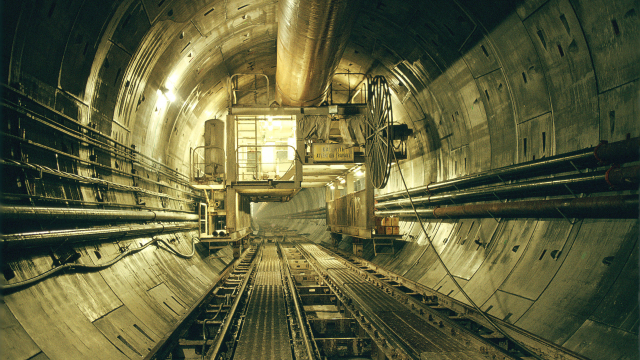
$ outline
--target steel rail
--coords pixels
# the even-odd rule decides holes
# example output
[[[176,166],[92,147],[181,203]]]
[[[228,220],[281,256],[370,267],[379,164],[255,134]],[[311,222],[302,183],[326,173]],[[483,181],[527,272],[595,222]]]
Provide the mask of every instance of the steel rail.
[[[541,357],[533,351],[534,349],[527,348],[526,346],[507,334],[501,327],[491,320],[491,318],[484,312],[480,308],[463,289],[449,269],[440,255],[435,249],[432,238],[428,234],[413,202],[411,195],[408,194],[408,199],[421,230],[424,235],[438,262],[445,271],[447,275],[452,281],[458,290],[465,298],[486,320],[494,328],[508,339],[517,345],[529,351],[534,358],[541,360]],[[408,193],[408,188],[403,174],[399,164],[395,157],[395,153],[393,153],[397,168],[405,190]]]
[[[441,293],[415,281],[396,274],[370,261],[345,252],[337,248],[330,251],[346,259],[353,259],[359,263],[375,271],[389,279],[418,293],[422,293],[424,297],[434,297],[438,299],[438,305],[444,305],[450,310],[460,314],[463,314],[471,320],[486,327],[491,326],[484,317],[477,313],[477,310],[470,305],[462,302],[456,299]],[[587,358],[517,327],[512,324],[491,315],[490,316],[494,322],[498,323],[501,327],[505,328],[527,339],[545,347],[557,354],[550,354],[551,358],[562,358],[569,357],[569,359],[588,360]],[[348,264],[357,269],[359,268],[352,264]],[[380,281],[381,279],[375,278],[374,281]],[[366,271],[368,277],[372,275]]]
[[[200,312],[201,308],[209,303],[211,298],[214,296],[213,291],[226,281],[228,279],[229,275],[243,259],[247,257],[250,249],[246,249],[241,258],[231,260],[233,261],[227,265],[216,282],[214,282],[178,322],[174,324],[167,334],[159,341],[143,359],[144,360],[149,360],[157,358],[156,355],[160,354],[161,358],[172,349],[167,349],[170,343],[180,338],[182,330],[194,320]]]
[[[283,267],[285,271],[288,285],[291,296],[293,298],[294,306],[296,311],[296,315],[300,329],[307,352],[308,357],[310,360],[319,359],[320,357],[317,348],[313,346],[309,337],[308,331],[309,329],[307,322],[306,326],[303,320],[303,316],[300,310],[301,307],[298,300],[299,295],[294,284],[292,280],[292,276],[291,271],[286,255],[284,255],[284,251],[281,250],[280,243],[278,243],[278,247],[281,251],[280,250],[281,257],[281,261],[286,261]]]
[[[379,324],[379,320],[376,319],[375,315],[370,314],[363,305],[359,303],[351,297],[343,293],[339,287],[334,282],[332,278],[327,271],[321,271],[321,266],[316,258],[308,252],[301,245],[296,245],[299,251],[318,275],[322,277],[324,282],[331,290],[356,320],[382,352],[390,359],[403,358],[401,359],[411,358],[411,351],[401,342],[395,339],[392,339],[393,344],[389,344],[385,339],[380,338],[378,331],[384,331],[385,326]],[[375,330],[372,324],[375,324]],[[357,308],[354,303],[358,304]]]
[[[425,305],[420,301],[395,288],[382,279],[356,266],[345,257],[342,252],[339,253],[321,245],[320,246],[328,253],[339,259],[344,264],[349,268],[374,283],[379,287],[385,289],[388,294],[407,306],[413,312],[417,312],[422,313],[421,309],[427,313],[425,316],[432,317],[438,321],[447,325],[451,329],[445,329],[441,330],[443,333],[456,331],[464,337],[468,347],[474,342],[478,351],[485,352],[490,355],[511,359],[518,358],[508,354],[507,350],[472,332],[452,320],[447,316]],[[486,347],[494,348],[494,351],[487,350]],[[441,323],[438,327],[445,328]],[[391,280],[393,278],[387,277]]]
[[[254,258],[251,265],[242,281],[240,288],[229,311],[223,321],[223,323],[218,333],[215,344],[211,346],[205,357],[210,360],[214,360],[219,352],[230,325],[240,301],[243,296],[249,280],[253,275],[258,263],[262,260],[263,250],[261,247],[260,252],[260,259]]]

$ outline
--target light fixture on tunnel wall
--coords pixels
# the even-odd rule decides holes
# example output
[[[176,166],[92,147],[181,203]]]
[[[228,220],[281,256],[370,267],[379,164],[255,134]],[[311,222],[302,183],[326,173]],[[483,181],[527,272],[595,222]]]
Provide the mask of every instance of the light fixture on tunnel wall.
[[[356,176],[360,177],[364,175],[364,171],[363,170],[359,168],[355,173]]]
[[[339,178],[340,180],[340,184],[345,184],[346,180],[343,178]]]

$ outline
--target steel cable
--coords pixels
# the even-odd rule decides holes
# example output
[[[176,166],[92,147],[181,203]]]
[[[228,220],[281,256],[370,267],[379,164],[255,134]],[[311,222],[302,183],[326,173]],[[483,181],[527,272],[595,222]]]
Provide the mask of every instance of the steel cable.
[[[508,339],[522,348],[527,350],[535,359],[543,360],[542,357],[529,350],[526,346],[509,335],[499,326],[483,311],[480,308],[469,296],[462,288],[448,268],[434,246],[431,238],[426,231],[423,223],[418,213],[414,204],[399,163],[394,152],[393,153],[394,159],[409,201],[414,212],[417,220],[419,222],[421,229],[434,253],[438,261],[445,271],[447,275],[453,282],[458,290],[475,309],[480,313],[482,317],[498,331]]]
[[[77,271],[80,270],[85,270],[94,271],[110,267],[114,264],[126,257],[141,251],[153,244],[164,244],[157,247],[169,252],[170,252],[179,257],[187,259],[192,257],[195,253],[195,246],[196,242],[195,238],[192,238],[192,249],[190,254],[183,254],[173,248],[162,239],[155,239],[138,248],[127,250],[123,252],[113,259],[96,265],[86,264],[66,264],[55,267],[38,275],[22,281],[10,284],[0,284],[0,292],[4,292],[8,290],[14,290],[32,285],[54,274],[66,269]]]

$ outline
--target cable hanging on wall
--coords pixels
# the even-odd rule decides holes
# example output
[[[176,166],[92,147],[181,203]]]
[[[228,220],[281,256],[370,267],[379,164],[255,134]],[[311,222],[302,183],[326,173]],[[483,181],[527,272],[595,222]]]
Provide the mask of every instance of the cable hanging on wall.
[[[196,238],[192,238],[192,248],[190,254],[183,254],[176,250],[165,241],[161,239],[155,239],[155,238],[138,248],[132,249],[128,249],[111,260],[95,265],[69,263],[58,266],[40,274],[22,281],[10,284],[0,284],[0,292],[12,291],[30,286],[46,278],[66,269],[76,272],[80,270],[96,271],[110,267],[124,258],[130,255],[134,254],[143,250],[149,246],[155,244],[160,248],[182,258],[187,259],[191,258],[195,253]]]
[[[452,281],[458,290],[483,318],[492,326],[506,338],[524,349],[528,350],[532,356],[539,360],[543,360],[543,358],[536,354],[519,341],[515,340],[512,336],[509,335],[499,326],[483,311],[479,307],[462,288],[448,268],[434,246],[431,238],[426,231],[423,223],[417,211],[407,185],[399,163],[394,152],[392,152],[400,176],[408,199],[423,233],[428,242],[429,245],[433,250],[438,261],[445,271],[447,275]]]

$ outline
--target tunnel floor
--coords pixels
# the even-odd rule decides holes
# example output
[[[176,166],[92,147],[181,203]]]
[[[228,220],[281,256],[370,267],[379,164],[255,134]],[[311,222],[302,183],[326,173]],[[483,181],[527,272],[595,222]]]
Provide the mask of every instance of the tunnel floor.
[[[180,326],[177,346],[148,354],[149,359],[426,359],[528,359],[531,353],[515,347],[497,333],[472,322],[431,298],[397,283],[373,270],[354,264],[351,258],[342,256],[324,247],[307,243],[289,243],[257,238],[232,268],[228,277],[220,281],[207,303],[199,307],[204,309],[203,314],[194,317],[191,325]],[[458,324],[452,319],[465,320]]]

